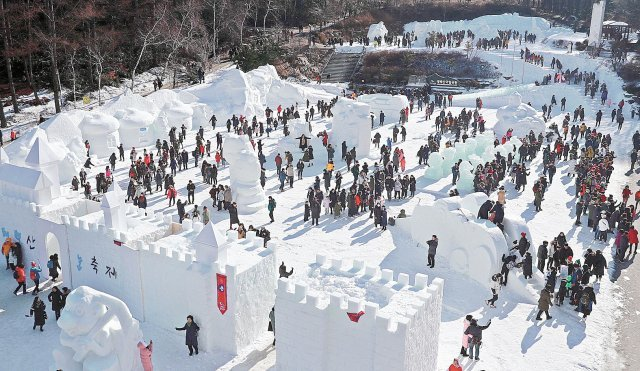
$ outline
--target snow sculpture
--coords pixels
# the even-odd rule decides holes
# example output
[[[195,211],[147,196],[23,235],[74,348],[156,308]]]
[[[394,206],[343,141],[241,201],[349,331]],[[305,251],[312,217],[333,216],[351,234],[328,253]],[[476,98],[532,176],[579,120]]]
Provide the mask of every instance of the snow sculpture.
[[[379,114],[381,110],[385,115],[385,123],[397,123],[400,119],[400,110],[409,107],[409,102],[406,96],[402,95],[394,95],[377,93],[379,94],[366,94],[358,96],[357,100],[370,106],[371,111],[375,116],[375,123],[379,125]]]
[[[57,140],[67,146],[73,139],[81,138],[82,134],[78,127],[78,123],[75,122],[68,113],[60,113],[45,121],[39,125],[39,128],[45,131],[49,140]]]
[[[121,142],[125,148],[136,147],[144,147],[154,145],[156,137],[153,128],[154,118],[150,113],[134,108],[126,108],[115,113],[114,117],[118,119],[120,123],[119,134],[120,134]]]
[[[79,125],[83,139],[88,140],[91,146],[91,153],[101,157],[107,157],[114,153],[118,152],[117,148],[120,143],[120,136],[118,131],[120,126],[119,121],[112,116],[101,112],[92,112],[82,119]]]
[[[332,130],[329,136],[329,140],[338,151],[341,147],[344,140],[349,150],[354,147],[356,148],[356,154],[358,158],[367,157],[370,151],[371,137],[371,121],[369,116],[370,109],[369,105],[344,98],[340,98],[336,103],[332,111],[334,115],[332,126]]]
[[[256,153],[246,136],[232,135],[225,140],[224,156],[230,165],[230,185],[233,196],[233,200],[237,203],[239,212],[244,213],[252,213],[263,210],[266,206],[266,197],[259,180],[260,179],[261,167]]]
[[[507,253],[511,242],[506,240],[501,230],[490,221],[475,219],[479,208],[472,210],[468,210],[462,206],[474,207],[487,196],[473,194],[463,197],[452,197],[441,199],[431,203],[421,203],[416,206],[411,217],[396,224],[410,234],[413,239],[424,246],[434,233],[438,236],[440,245],[447,248],[437,252],[448,262],[450,268],[454,271],[470,277],[483,285],[488,286],[491,275],[500,271],[500,259],[503,253]]]
[[[496,114],[497,121],[493,129],[495,135],[499,138],[506,134],[508,129],[513,129],[513,134],[522,137],[526,136],[531,130],[537,134],[546,130],[546,125],[541,116],[539,116],[536,110],[530,106],[522,103],[522,96],[517,92],[509,97],[508,105],[498,108]]]
[[[97,370],[108,371],[118,371],[141,370],[141,364],[137,348],[137,342],[143,337],[138,321],[133,318],[126,304],[117,298],[86,286],[80,286],[69,294],[66,300],[66,305],[57,324],[61,328],[60,341],[61,347],[53,352],[56,368],[67,371]]]
[[[162,107],[162,111],[166,114],[168,121],[170,125],[179,128],[183,125],[188,128],[192,128],[192,118],[194,114],[192,107],[183,103],[180,101],[175,100],[170,102],[166,104]]]
[[[219,75],[211,84],[201,84],[188,90],[188,92],[198,97],[200,102],[208,105],[213,111],[219,119],[231,117],[233,115],[244,115],[250,118],[256,114],[259,118],[264,117],[264,108],[260,103],[260,93],[251,85],[250,80],[245,73],[238,69],[232,68],[222,71]]]
[[[374,39],[374,38],[378,37],[384,39],[388,33],[388,31],[386,27],[382,21],[378,23],[370,25],[367,36],[370,40],[372,43]]]
[[[58,165],[60,159],[55,151],[48,144],[44,139],[37,138],[31,150],[24,161],[26,165],[43,173],[49,182],[51,189],[51,194],[52,198],[60,197],[60,181]]]
[[[409,285],[409,274],[399,273],[395,282],[393,271],[375,266],[365,266],[363,261],[328,260],[325,256],[317,255],[315,264],[311,266],[308,276],[295,275],[288,279],[282,277],[278,282],[275,310],[278,348],[276,359],[276,369],[285,371],[292,370],[437,370],[438,343],[444,281],[437,277],[427,286],[428,276],[416,273],[413,285]]]
[[[152,101],[138,94],[133,93],[130,89],[126,89],[123,94],[103,105],[100,109],[100,111],[108,115],[112,115],[121,110],[129,108],[133,108],[150,113],[154,116],[159,112],[159,107],[155,105]]]
[[[214,262],[218,264],[218,267],[224,267],[227,263],[227,253],[228,245],[226,237],[221,234],[214,226],[213,223],[207,223],[199,233],[193,242],[193,246],[196,252],[196,256],[199,263],[207,265],[211,265]]]
[[[310,138],[314,138],[310,130],[310,125],[302,119],[293,119],[289,120],[287,124],[289,127],[290,134],[289,137],[294,138],[298,138],[303,135]],[[296,144],[298,142],[296,139]]]
[[[192,130],[198,130],[202,126],[203,128],[208,126],[210,124],[209,120],[212,118],[213,112],[209,106],[205,104],[201,103],[192,103],[190,105],[193,111],[192,124]],[[220,124],[220,122],[217,123]]]

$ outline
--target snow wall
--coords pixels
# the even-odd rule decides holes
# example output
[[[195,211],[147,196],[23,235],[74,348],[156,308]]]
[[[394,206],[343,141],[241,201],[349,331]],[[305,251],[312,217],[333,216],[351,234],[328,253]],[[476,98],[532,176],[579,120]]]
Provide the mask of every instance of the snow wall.
[[[477,281],[488,287],[491,275],[500,272],[502,254],[507,253],[510,246],[500,229],[489,221],[476,219],[477,212],[486,198],[475,194],[463,197],[454,197],[439,199],[432,203],[419,203],[415,208],[410,218],[396,220],[397,224],[421,245],[427,248],[426,242],[431,239],[434,234],[438,236],[439,241],[436,258],[445,258],[448,262],[450,269]]]
[[[333,114],[333,121],[331,125],[331,132],[329,135],[329,141],[339,153],[344,140],[349,151],[355,146],[357,158],[369,157],[371,142],[371,136],[370,109],[369,105],[351,100],[346,98],[340,98],[336,103],[332,110]]]
[[[358,102],[367,103],[370,107],[371,111],[375,117],[375,123],[379,125],[379,114],[381,110],[385,115],[385,123],[397,123],[400,119],[400,110],[409,107],[409,102],[406,96],[402,95],[394,95],[378,93],[376,94],[365,94],[357,97]]]
[[[281,278],[278,283],[275,308],[278,349],[275,366],[279,370],[334,370],[338,371],[399,370],[433,370],[437,369],[438,343],[444,281],[437,278],[427,285],[428,276],[421,274],[416,274],[413,287],[409,285],[409,275],[400,273],[394,281],[394,271],[364,265],[363,261],[332,260],[328,265],[324,256],[317,256],[316,267],[332,275],[343,277],[356,277],[363,287],[378,287],[382,296],[390,300],[396,295],[405,295],[407,316],[394,319],[387,313],[383,314],[384,306],[376,303],[340,296],[330,292],[329,302],[320,301],[319,293],[310,291],[306,285],[289,279]],[[347,313],[356,313],[364,311],[358,322],[351,321]]]

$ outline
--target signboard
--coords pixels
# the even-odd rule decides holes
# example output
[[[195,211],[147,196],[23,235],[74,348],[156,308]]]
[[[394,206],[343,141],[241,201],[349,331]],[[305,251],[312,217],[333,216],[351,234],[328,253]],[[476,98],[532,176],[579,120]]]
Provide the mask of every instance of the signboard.
[[[426,78],[428,84],[432,86],[444,86],[455,87],[459,86],[459,82],[457,79],[446,77],[441,76],[437,74],[432,74]]]
[[[86,105],[88,105],[90,102],[90,97],[88,95],[84,95],[82,99],[83,99],[83,103]]]

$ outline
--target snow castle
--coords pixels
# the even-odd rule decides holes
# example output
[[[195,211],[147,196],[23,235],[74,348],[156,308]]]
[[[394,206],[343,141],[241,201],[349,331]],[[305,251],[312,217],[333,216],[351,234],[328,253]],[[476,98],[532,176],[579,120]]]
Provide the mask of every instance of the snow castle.
[[[278,348],[275,368],[282,370],[435,370],[437,366],[438,343],[444,280],[435,277],[430,285],[426,275],[416,274],[413,285],[409,284],[410,276],[401,272],[394,280],[394,271],[373,266],[365,266],[363,261],[328,260],[324,255],[317,255],[316,260],[306,281],[298,277],[290,279],[281,278],[278,283],[275,311],[276,315],[276,336]],[[349,284],[356,297],[336,294],[337,288]]]

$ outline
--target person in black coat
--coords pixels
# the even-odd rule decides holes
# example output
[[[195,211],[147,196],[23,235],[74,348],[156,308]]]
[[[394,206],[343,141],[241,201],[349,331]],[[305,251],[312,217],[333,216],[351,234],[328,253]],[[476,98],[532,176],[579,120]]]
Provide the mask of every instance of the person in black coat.
[[[605,269],[607,269],[607,263],[605,258],[602,254],[601,250],[597,250],[594,258],[593,259],[593,269],[592,273],[596,276],[596,280],[599,282],[604,274]]]
[[[477,218],[482,219],[489,219],[489,211],[492,209],[493,205],[493,201],[489,200],[486,200],[481,206],[478,212]]]
[[[46,309],[46,305],[40,298],[36,296],[33,301],[30,311],[30,316],[34,316],[34,321],[33,330],[35,330],[37,325],[40,327],[40,331],[43,331],[43,327],[47,318]]]
[[[318,225],[319,221],[319,218],[321,211],[320,203],[318,201],[314,200],[311,205],[311,213],[312,225]]]
[[[532,278],[532,258],[531,254],[527,251],[523,260],[523,266],[522,264],[523,274],[525,279],[529,279]]]
[[[184,326],[180,328],[176,327],[175,329],[179,331],[186,331],[186,339],[185,343],[189,350],[189,356],[193,355],[194,349],[196,355],[199,353],[198,348],[198,342],[197,338],[199,329],[199,326],[194,322],[192,314],[187,316],[187,321]]]
[[[60,316],[60,311],[63,309],[64,305],[64,300],[63,295],[57,286],[53,286],[51,291],[48,296],[48,300],[51,304],[56,317],[56,320],[58,320]]]
[[[237,206],[236,202],[233,202],[229,205],[228,210],[230,218],[230,229],[232,229],[234,223],[235,224],[240,224],[239,220]]]

